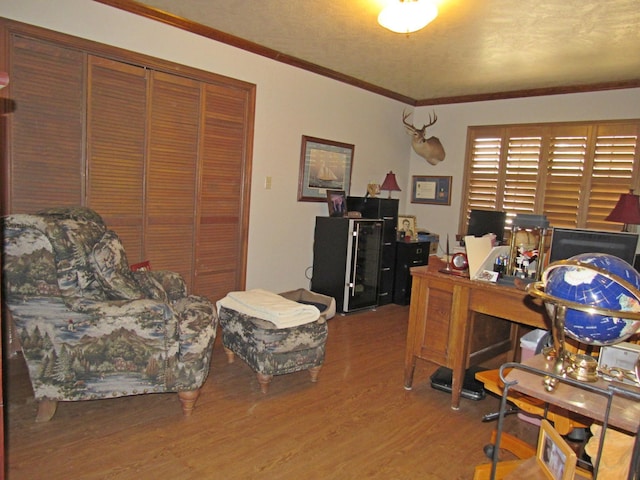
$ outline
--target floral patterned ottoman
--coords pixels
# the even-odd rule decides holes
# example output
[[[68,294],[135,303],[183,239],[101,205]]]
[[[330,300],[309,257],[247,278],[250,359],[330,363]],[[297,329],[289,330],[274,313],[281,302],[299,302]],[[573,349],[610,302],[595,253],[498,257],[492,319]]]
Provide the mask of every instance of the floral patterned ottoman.
[[[307,291],[296,290],[279,294],[291,300],[320,305],[321,315],[316,321],[288,328],[279,328],[271,322],[239,312],[233,309],[221,306],[219,310],[219,319],[222,330],[222,341],[229,363],[233,362],[236,354],[243,359],[256,373],[262,392],[267,393],[272,377],[308,369],[312,382],[316,382],[319,372],[324,361],[326,343],[328,331],[326,320],[335,314],[335,302],[333,298]]]

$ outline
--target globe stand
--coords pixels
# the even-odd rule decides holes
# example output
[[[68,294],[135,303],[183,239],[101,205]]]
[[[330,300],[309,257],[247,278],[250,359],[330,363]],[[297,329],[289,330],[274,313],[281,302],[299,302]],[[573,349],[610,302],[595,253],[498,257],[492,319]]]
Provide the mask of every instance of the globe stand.
[[[553,361],[552,373],[559,377],[564,377],[568,376],[578,381],[591,382],[597,381],[597,360],[589,355],[581,354],[575,354],[566,350],[565,343],[566,338],[565,333],[565,322],[567,306],[553,302],[547,302],[549,312],[551,317],[553,343],[553,347],[545,349],[543,353],[548,361]],[[554,390],[559,382],[558,378],[546,376],[543,381],[544,388],[550,392]]]

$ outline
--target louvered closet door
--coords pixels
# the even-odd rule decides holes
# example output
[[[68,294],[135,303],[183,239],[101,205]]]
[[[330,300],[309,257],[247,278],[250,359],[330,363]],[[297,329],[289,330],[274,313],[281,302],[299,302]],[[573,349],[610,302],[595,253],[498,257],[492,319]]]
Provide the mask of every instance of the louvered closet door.
[[[199,232],[196,250],[196,275],[194,291],[215,301],[225,296],[229,291],[236,290],[244,283],[243,273],[245,269],[244,260],[246,253],[243,249],[242,212],[242,205],[248,205],[245,170],[248,118],[248,92],[212,85],[205,85],[205,113],[202,149],[202,179],[199,209]]]
[[[201,89],[201,82],[154,71],[151,75],[148,137],[147,188],[146,192],[147,218],[145,241],[145,255],[152,263],[182,274],[190,290],[193,286],[196,200],[198,193],[198,166]]]
[[[83,151],[84,97],[83,79],[84,73],[82,53],[45,42],[11,34],[10,43],[10,73],[11,79],[8,95],[15,103],[15,110],[7,117],[9,124],[9,203],[7,211],[15,213],[30,213],[54,206],[80,205],[83,199],[82,180],[84,165]]]
[[[145,130],[146,112],[147,70],[140,67],[91,56],[88,64],[87,151],[88,157],[87,204],[102,215],[109,228],[117,232],[125,247],[129,262],[134,263],[143,260]]]

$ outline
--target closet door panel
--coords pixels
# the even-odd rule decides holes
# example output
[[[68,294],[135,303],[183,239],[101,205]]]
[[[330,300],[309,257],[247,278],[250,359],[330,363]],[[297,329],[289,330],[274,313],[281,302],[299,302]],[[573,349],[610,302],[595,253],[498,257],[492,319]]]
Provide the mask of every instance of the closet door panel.
[[[84,57],[83,53],[46,42],[14,34],[10,37],[10,73],[11,79],[8,95],[15,103],[15,109],[9,117],[9,155],[10,161],[9,176],[9,212],[30,213],[53,206],[81,205],[83,199],[84,139]]]
[[[102,215],[109,228],[117,232],[124,245],[130,262],[143,260],[143,251],[145,148],[147,69],[90,55],[88,62],[88,104],[87,153],[88,157],[87,198],[88,205]]]
[[[149,112],[147,180],[147,219],[145,245],[146,257],[158,268],[174,270],[182,274],[190,289],[193,285],[193,251],[195,243],[194,229],[198,183],[198,164],[201,86],[197,81],[153,71],[151,75]]]
[[[199,216],[199,234],[196,249],[196,273],[195,290],[200,294],[216,299],[222,298],[227,292],[243,288],[244,259],[246,255],[246,233],[244,229],[244,205],[248,203],[246,187],[245,167],[250,160],[246,159],[248,95],[245,91],[213,85],[206,85],[205,92],[204,130],[202,148],[202,179]]]

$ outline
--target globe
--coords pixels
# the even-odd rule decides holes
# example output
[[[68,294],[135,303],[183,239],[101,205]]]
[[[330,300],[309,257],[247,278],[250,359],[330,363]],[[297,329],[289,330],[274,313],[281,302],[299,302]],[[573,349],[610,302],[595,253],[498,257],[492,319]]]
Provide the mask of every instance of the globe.
[[[594,308],[589,312],[573,308],[567,303],[565,319],[565,334],[585,344],[604,346],[624,341],[640,329],[640,321],[625,318],[624,312],[640,312],[640,275],[634,268],[622,259],[608,254],[598,253],[585,253],[571,257],[568,261],[552,263],[544,272],[543,281],[546,294],[556,300],[559,305],[563,304],[562,299]],[[616,310],[619,314],[602,314],[598,309]],[[554,306],[546,303],[547,310],[552,317]]]

